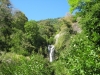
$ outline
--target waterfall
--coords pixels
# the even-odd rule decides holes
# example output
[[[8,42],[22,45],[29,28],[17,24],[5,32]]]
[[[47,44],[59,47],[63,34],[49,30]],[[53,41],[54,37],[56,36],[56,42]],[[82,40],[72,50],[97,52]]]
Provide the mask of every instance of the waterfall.
[[[57,41],[55,41],[55,46],[58,42],[58,38],[60,37],[60,34],[58,34],[53,38]]]
[[[55,45],[57,45],[60,37],[66,34],[63,32],[64,33],[59,32],[61,33],[56,34],[54,38],[55,40]]]
[[[55,48],[54,45],[48,45],[49,56],[49,60],[51,63],[54,59],[54,52]]]

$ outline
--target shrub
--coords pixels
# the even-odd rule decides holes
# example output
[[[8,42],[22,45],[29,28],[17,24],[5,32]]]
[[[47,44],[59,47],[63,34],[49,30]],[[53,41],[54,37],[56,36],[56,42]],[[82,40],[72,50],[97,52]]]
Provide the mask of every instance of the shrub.
[[[1,65],[0,66],[0,73],[3,75],[51,75],[49,74],[53,71],[50,69],[49,63],[47,63],[47,62],[43,57],[42,55],[35,54],[30,57],[27,58],[23,56],[14,54],[12,53],[8,53],[2,58],[4,59]]]
[[[95,46],[92,42],[88,40],[88,36],[87,36],[83,33],[81,34],[80,34],[76,36],[72,39],[72,43],[70,45],[69,51],[70,49],[69,55],[68,55],[64,58],[67,58],[66,63],[67,63],[67,67],[69,71],[70,74],[71,72],[71,75],[99,75],[99,72],[100,68],[99,70],[100,65],[100,61],[99,54],[97,54],[98,50],[99,52],[100,50],[99,46],[97,49]]]

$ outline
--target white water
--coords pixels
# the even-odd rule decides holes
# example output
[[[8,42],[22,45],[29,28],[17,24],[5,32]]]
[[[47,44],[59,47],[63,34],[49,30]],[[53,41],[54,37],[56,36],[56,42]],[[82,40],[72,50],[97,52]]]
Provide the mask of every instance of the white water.
[[[55,46],[58,42],[58,38],[60,37],[60,34],[57,34],[55,37],[55,41],[56,39],[55,44]]]
[[[49,56],[49,60],[51,63],[54,59],[54,49],[55,51],[54,45],[48,45]]]
[[[67,33],[62,32],[64,33],[59,32],[61,33],[56,34],[54,38],[55,40],[55,45],[57,45],[60,37],[66,34]]]

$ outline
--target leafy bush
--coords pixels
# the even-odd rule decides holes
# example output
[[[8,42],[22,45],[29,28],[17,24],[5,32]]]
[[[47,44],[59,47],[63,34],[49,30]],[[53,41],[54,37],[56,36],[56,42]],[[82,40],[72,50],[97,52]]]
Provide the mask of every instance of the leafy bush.
[[[3,61],[1,65],[0,66],[0,73],[3,75],[51,75],[49,74],[53,71],[50,69],[49,63],[47,63],[45,59],[44,60],[43,56],[36,54],[32,55],[31,57],[27,57],[27,58],[23,56],[14,54],[12,53],[7,54],[9,53],[7,53],[3,58],[3,60],[1,61]]]
[[[99,73],[100,67],[99,69],[100,65],[100,59],[98,53],[97,55],[98,50],[99,52],[100,50],[99,46],[98,48],[95,48],[95,46],[92,42],[88,40],[88,36],[86,36],[86,35],[82,33],[83,34],[80,34],[76,36],[72,39],[72,44],[71,42],[70,46],[69,50],[70,49],[69,55],[68,55],[64,58],[67,58],[66,63],[67,63],[67,67],[69,71],[70,74],[71,72],[71,75],[99,75]]]
[[[59,59],[59,60],[55,62],[52,64],[52,68],[54,71],[54,75],[69,75],[68,71],[65,60]]]

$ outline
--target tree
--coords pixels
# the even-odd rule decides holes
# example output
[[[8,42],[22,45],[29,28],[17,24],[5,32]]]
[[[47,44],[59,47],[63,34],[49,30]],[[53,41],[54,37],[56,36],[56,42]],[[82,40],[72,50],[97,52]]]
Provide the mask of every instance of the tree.
[[[30,43],[26,45],[28,45],[27,48],[27,49],[30,53],[34,50],[36,50],[38,39],[39,32],[38,31],[39,29],[36,22],[32,20],[27,22],[26,22],[24,27],[25,29],[25,35],[26,43]],[[37,50],[36,52],[38,52]],[[30,45],[30,46],[29,47],[29,45]]]
[[[99,23],[100,23],[99,19],[100,15],[99,17],[100,10],[99,5],[100,7],[100,1],[98,0],[84,0],[86,1],[77,0],[77,2],[75,6],[73,2],[72,1],[74,0],[69,0],[70,6],[71,4],[71,9],[74,9],[72,10],[77,9],[81,12],[78,12],[81,14],[78,16],[81,16],[82,20],[80,21],[85,32],[91,41],[97,45],[99,45],[100,43],[100,35],[99,37],[100,33],[100,28]]]
[[[9,51],[10,43],[10,36],[12,32],[12,15],[11,10],[12,12],[12,6],[9,0],[0,0],[0,37],[1,35],[0,39],[0,43],[2,43],[0,47],[1,50]],[[2,48],[2,46],[3,46],[3,47]]]
[[[85,1],[80,0],[76,0],[76,2],[74,5],[74,0],[69,0],[69,2],[71,6],[71,11],[75,10],[76,9],[80,10],[78,12],[79,15],[78,16],[82,18],[80,19],[79,23],[81,26],[83,30],[83,32],[82,33],[77,35],[73,38],[71,43],[70,44],[68,57],[67,55],[64,57],[68,59],[66,61],[68,65],[67,66],[69,70],[69,72],[73,75],[94,75],[92,74],[96,75],[99,74],[100,60],[99,61],[100,51],[100,18],[99,20],[100,16],[99,17],[100,10],[99,5],[100,7],[100,1],[98,0],[83,0]],[[88,61],[87,59],[88,57]]]
[[[85,9],[83,8],[87,6],[85,6],[86,4],[87,3],[95,1],[93,0],[83,0],[85,1],[79,0],[68,0],[68,2],[70,5],[70,11],[72,12],[77,9],[80,11],[83,9]],[[91,3],[91,5],[92,5],[92,4]]]
[[[20,12],[22,11],[15,10],[15,12],[13,14],[13,27],[21,30],[24,32],[25,31],[24,26],[25,24],[28,20],[24,13]]]

